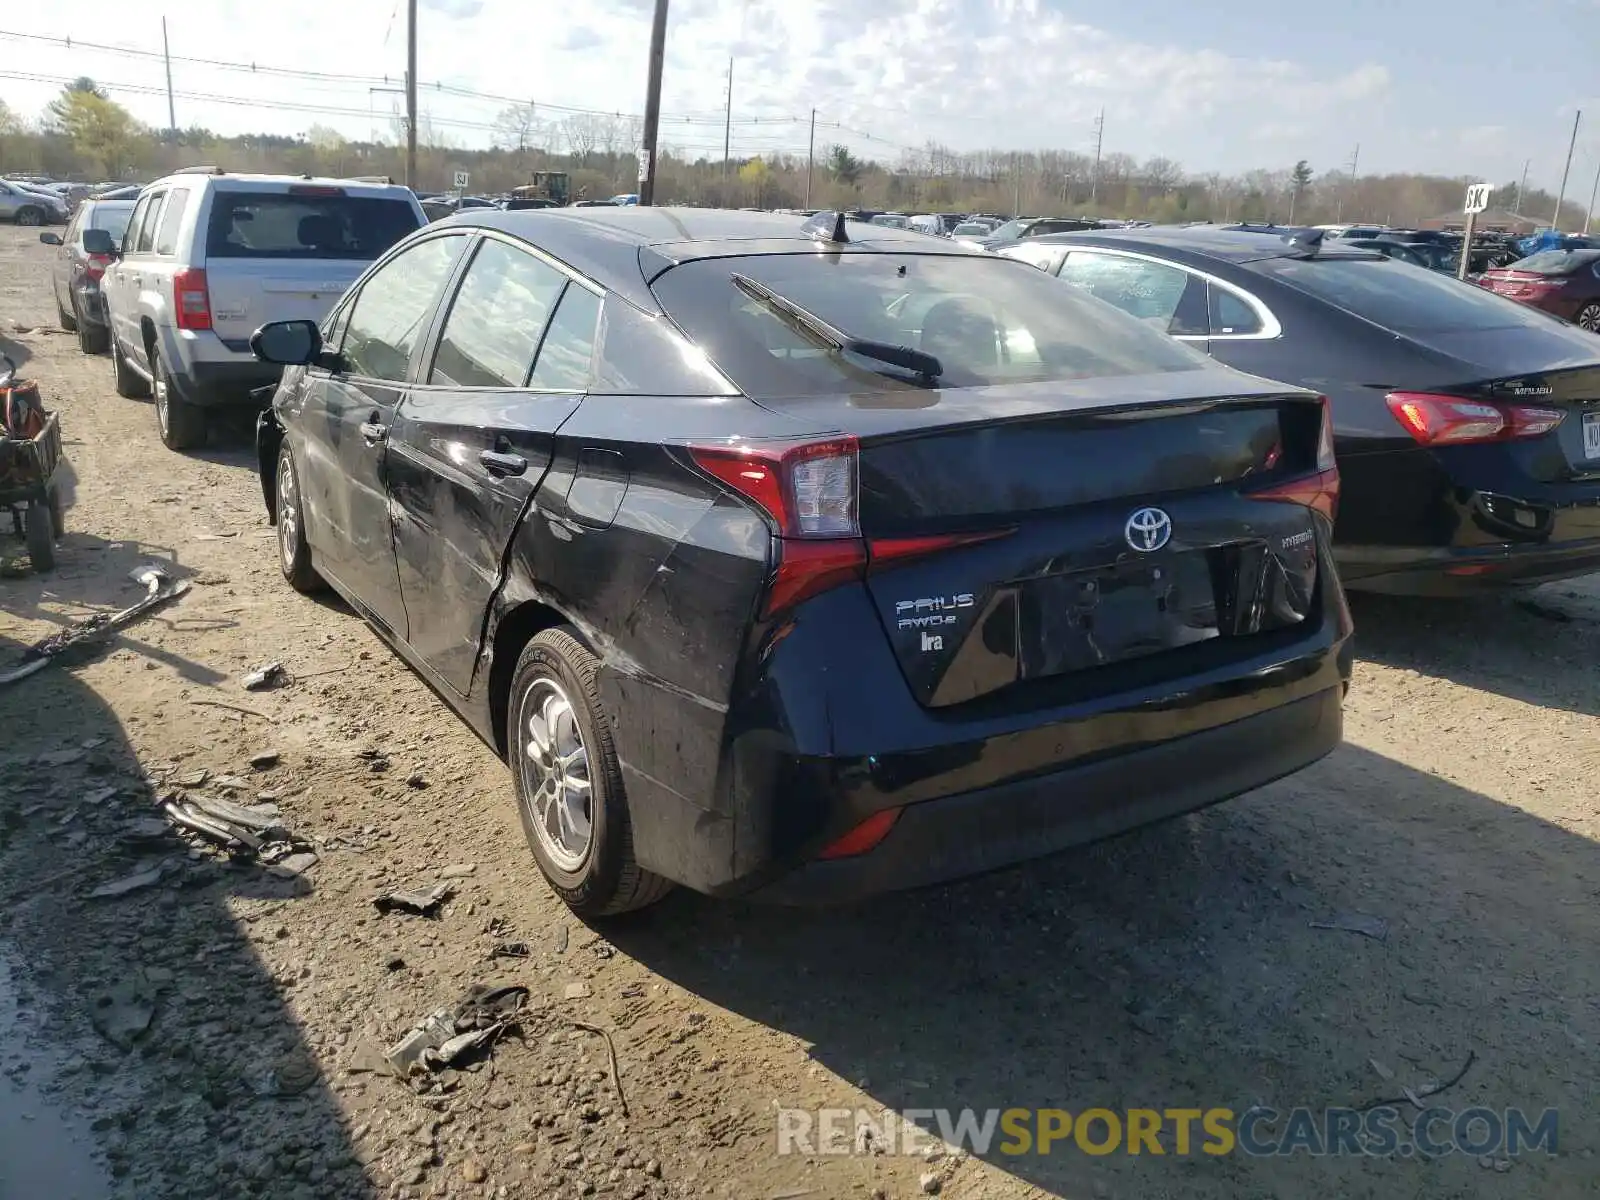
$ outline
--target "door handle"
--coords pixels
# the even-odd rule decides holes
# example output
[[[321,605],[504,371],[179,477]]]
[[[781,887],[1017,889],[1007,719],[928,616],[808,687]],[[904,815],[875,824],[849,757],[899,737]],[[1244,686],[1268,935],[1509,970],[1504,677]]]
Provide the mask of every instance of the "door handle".
[[[386,438],[387,428],[373,419],[361,424],[359,428],[361,435],[368,445],[375,445]]]
[[[479,460],[492,476],[520,476],[526,472],[528,465],[527,459],[520,455],[492,450],[484,450],[479,453]]]

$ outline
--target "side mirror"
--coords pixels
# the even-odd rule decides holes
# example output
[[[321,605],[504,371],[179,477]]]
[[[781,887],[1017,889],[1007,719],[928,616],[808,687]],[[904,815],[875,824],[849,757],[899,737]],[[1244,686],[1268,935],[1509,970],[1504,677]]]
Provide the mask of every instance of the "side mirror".
[[[256,330],[250,338],[250,350],[259,361],[286,366],[310,365],[318,363],[322,358],[322,342],[319,328],[315,322],[307,320],[291,320],[267,323]]]
[[[63,244],[61,237],[56,233],[47,231],[40,233],[39,240],[42,244],[59,247]]]
[[[116,243],[109,232],[105,230],[91,227],[83,230],[82,237],[82,242],[85,252],[92,255],[118,255],[119,251]]]

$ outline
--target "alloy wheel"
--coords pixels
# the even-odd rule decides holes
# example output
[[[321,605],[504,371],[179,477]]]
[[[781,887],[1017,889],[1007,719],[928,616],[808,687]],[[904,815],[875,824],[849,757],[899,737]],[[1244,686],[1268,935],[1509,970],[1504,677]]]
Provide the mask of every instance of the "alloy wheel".
[[[1600,303],[1591,303],[1583,308],[1578,315],[1577,323],[1581,328],[1591,331],[1600,331]]]
[[[299,544],[300,524],[294,474],[289,456],[285,453],[280,459],[278,470],[277,491],[277,520],[280,557],[285,573],[292,571]]]
[[[36,210],[29,208],[19,212],[16,218],[16,223],[21,226],[30,227],[42,225],[42,216]]]
[[[557,681],[544,676],[531,683],[521,700],[519,769],[522,773],[525,810],[542,849],[555,866],[571,873],[580,870],[590,851],[593,839],[593,791],[588,754],[571,700]]]

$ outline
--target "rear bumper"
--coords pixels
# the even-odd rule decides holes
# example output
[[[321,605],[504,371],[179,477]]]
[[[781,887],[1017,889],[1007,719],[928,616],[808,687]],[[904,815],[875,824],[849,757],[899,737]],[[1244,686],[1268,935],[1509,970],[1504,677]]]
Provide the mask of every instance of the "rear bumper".
[[[168,372],[172,383],[186,403],[203,408],[247,408],[264,409],[271,404],[271,391],[258,395],[254,393],[263,388],[274,389],[281,375],[281,367],[261,363],[253,360],[237,362],[198,361],[169,365]]]
[[[1528,587],[1600,571],[1600,537],[1571,542],[1542,545],[1427,549],[1349,546],[1336,547],[1339,564],[1349,589],[1389,594],[1431,596],[1463,596],[1521,587]]]
[[[786,904],[837,903],[883,892],[927,885],[1001,868],[1091,842],[1219,802],[1288,775],[1323,757],[1338,745],[1342,734],[1342,688],[1334,688],[1243,720],[1130,753],[1018,782],[906,806],[891,832],[876,848],[855,858],[810,862],[755,893],[752,898]]]

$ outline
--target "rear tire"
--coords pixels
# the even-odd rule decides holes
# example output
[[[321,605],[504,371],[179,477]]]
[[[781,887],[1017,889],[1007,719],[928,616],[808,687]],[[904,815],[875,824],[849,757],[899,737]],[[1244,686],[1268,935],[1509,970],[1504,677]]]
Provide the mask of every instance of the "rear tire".
[[[311,549],[305,535],[304,513],[297,470],[289,443],[286,438],[280,445],[276,470],[276,515],[280,568],[285,579],[294,590],[303,594],[312,594],[325,590],[326,584],[314,568]]]
[[[204,410],[181,400],[171,383],[157,348],[152,346],[149,353],[152,383],[158,426],[163,444],[170,450],[181,451],[204,445],[207,435],[207,417]]]
[[[53,539],[53,523],[49,505],[35,500],[29,504],[24,516],[25,539],[33,569],[37,573],[46,573],[54,570],[55,562]]]
[[[1593,332],[1600,332],[1600,302],[1593,302],[1584,306],[1577,315],[1576,322],[1581,328]]]
[[[673,888],[671,881],[641,868],[634,857],[631,826],[620,768],[596,684],[597,658],[573,636],[569,626],[539,632],[524,648],[517,663],[506,708],[506,742],[523,828],[537,863],[553,891],[581,918],[619,915],[657,902]],[[574,834],[587,817],[587,836]]]
[[[126,360],[118,340],[113,333],[109,336],[114,378],[115,392],[121,397],[133,399],[142,399],[150,396],[150,389],[148,381],[136,372]]]

